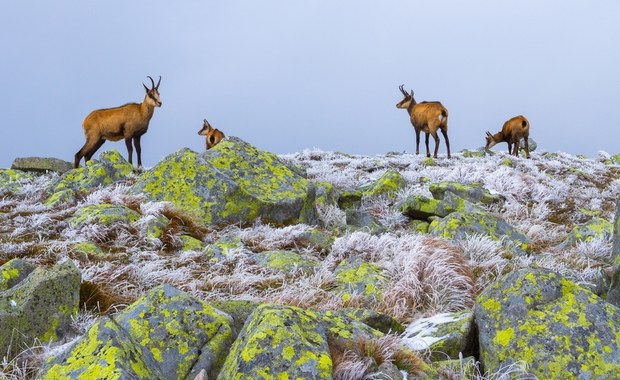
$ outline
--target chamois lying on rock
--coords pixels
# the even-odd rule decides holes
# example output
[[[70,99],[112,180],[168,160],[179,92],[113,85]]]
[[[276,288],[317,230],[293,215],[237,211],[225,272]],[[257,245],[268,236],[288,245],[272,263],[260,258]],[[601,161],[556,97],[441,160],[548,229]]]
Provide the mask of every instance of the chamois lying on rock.
[[[422,130],[425,134],[425,141],[427,157],[430,157],[429,144],[429,134],[432,135],[435,141],[434,158],[437,158],[438,149],[440,141],[437,131],[440,130],[444,137],[446,142],[447,152],[447,157],[451,159],[449,139],[447,134],[448,126],[448,110],[438,101],[416,103],[413,90],[408,94],[404,89],[404,84],[398,87],[405,98],[395,105],[397,108],[406,109],[410,117],[410,120],[414,128],[416,136],[416,154],[419,154],[420,133]]]
[[[223,132],[218,129],[213,128],[206,119],[204,119],[202,128],[198,131],[198,135],[206,136],[206,148],[207,150],[218,144],[225,136]]]
[[[524,139],[525,143],[526,157],[530,159],[529,144],[528,142],[530,125],[528,120],[524,116],[520,115],[510,119],[504,123],[501,131],[493,135],[487,131],[486,134],[486,144],[485,149],[489,149],[498,143],[505,142],[508,144],[508,150],[509,154],[513,154],[518,157],[519,148],[521,139]],[[512,147],[514,143],[514,148]]]
[[[138,168],[142,168],[140,138],[147,132],[150,120],[153,115],[155,107],[161,107],[162,103],[158,89],[161,81],[161,75],[156,86],[152,78],[148,76],[152,84],[151,90],[143,84],[146,94],[142,103],[129,103],[116,108],[100,109],[91,112],[84,120],[83,127],[86,141],[82,148],[75,155],[74,168],[78,168],[82,156],[88,162],[94,154],[103,144],[106,140],[117,141],[124,138],[128,153],[128,161],[133,164],[132,159],[133,152],[132,139],[136,150],[138,161]]]

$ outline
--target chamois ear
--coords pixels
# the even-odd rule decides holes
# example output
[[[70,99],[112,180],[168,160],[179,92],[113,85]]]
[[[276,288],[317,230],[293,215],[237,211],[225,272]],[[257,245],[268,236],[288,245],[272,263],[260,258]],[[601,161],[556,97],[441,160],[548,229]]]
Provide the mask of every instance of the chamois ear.
[[[412,89],[410,94],[411,98],[415,97],[414,96],[414,92]]]
[[[147,93],[149,92],[149,88],[143,83],[144,88]]]

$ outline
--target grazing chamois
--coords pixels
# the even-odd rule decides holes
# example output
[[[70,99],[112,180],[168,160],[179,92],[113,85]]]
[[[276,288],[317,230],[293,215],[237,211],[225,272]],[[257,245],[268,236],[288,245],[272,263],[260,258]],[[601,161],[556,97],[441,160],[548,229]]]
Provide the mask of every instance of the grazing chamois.
[[[162,103],[158,89],[161,81],[161,75],[156,86],[152,78],[148,76],[152,84],[151,90],[143,83],[146,93],[142,103],[130,103],[115,108],[101,109],[93,111],[84,119],[83,126],[86,141],[82,148],[75,155],[74,168],[78,168],[80,160],[83,156],[86,162],[90,160],[93,155],[103,144],[107,140],[118,141],[124,138],[128,153],[128,161],[133,165],[132,158],[133,153],[132,140],[136,150],[138,162],[138,168],[142,168],[140,138],[147,132],[150,120],[153,115],[155,107],[161,107]]]
[[[202,128],[198,131],[198,135],[206,136],[206,148],[207,150],[218,144],[225,136],[223,132],[218,129],[213,128],[206,119],[204,119]]]
[[[416,103],[413,90],[409,94],[404,89],[404,84],[398,87],[404,96],[403,100],[396,104],[396,108],[406,109],[410,117],[410,120],[414,128],[416,136],[416,154],[419,154],[420,132],[424,131],[427,157],[430,157],[429,142],[429,134],[432,135],[435,141],[434,158],[437,158],[438,149],[440,141],[437,131],[440,130],[445,139],[447,150],[447,157],[451,159],[449,138],[447,134],[448,126],[448,111],[440,102],[436,101]]]
[[[508,144],[508,153],[518,156],[520,144],[520,140],[524,139],[525,143],[526,157],[530,159],[529,144],[528,142],[530,125],[529,121],[524,116],[520,115],[510,119],[504,123],[501,131],[493,135],[487,131],[486,134],[486,144],[485,149],[489,149],[498,143],[505,142]]]

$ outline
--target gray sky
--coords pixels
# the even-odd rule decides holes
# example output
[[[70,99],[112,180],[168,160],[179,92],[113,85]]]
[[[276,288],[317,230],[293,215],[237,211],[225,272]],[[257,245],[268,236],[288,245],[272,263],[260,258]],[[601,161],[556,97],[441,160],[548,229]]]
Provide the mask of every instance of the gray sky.
[[[183,147],[204,151],[204,138],[196,134],[205,118],[228,135],[235,135],[263,149],[278,153],[293,153],[310,147],[356,154],[381,154],[390,151],[415,151],[414,133],[405,111],[394,108],[400,99],[399,84],[415,91],[417,101],[439,100],[449,109],[449,134],[453,152],[483,146],[485,131],[498,132],[506,119],[523,113],[531,122],[531,135],[542,150],[594,155],[600,150],[620,154],[617,112],[620,104],[620,2],[616,0],[479,1],[331,0],[147,1],[18,1],[4,1],[0,6],[0,104],[1,116],[0,167],[8,168],[15,157],[48,156],[71,160],[84,141],[81,122],[91,110],[142,101],[147,75],[162,76],[160,90],[163,107],[156,110],[142,144],[144,166],[153,166],[163,157]],[[123,141],[106,143],[96,154],[112,147],[127,156]],[[446,155],[443,140],[439,154]],[[506,151],[505,143],[495,149]]]

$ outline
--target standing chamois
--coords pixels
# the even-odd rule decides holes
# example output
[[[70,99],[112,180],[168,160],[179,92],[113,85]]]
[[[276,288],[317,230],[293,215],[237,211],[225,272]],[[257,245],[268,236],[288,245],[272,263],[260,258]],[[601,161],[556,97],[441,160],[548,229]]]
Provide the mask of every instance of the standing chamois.
[[[225,137],[224,133],[219,130],[212,127],[206,119],[204,119],[202,128],[198,131],[198,135],[206,136],[206,148],[207,150],[211,148],[217,144]]]
[[[529,121],[524,116],[520,115],[510,119],[504,123],[501,131],[493,135],[487,131],[486,134],[486,144],[485,149],[489,149],[498,143],[505,142],[508,144],[508,153],[518,156],[520,141],[522,138],[525,142],[526,158],[530,158],[529,145],[529,141],[528,143],[530,125]],[[514,143],[514,149],[512,146]]]
[[[447,134],[448,126],[448,110],[438,101],[416,103],[413,90],[408,94],[404,89],[404,84],[398,87],[404,96],[403,100],[396,104],[396,108],[406,109],[410,117],[410,120],[414,128],[416,136],[416,154],[419,154],[420,132],[424,131],[427,157],[430,157],[429,142],[429,134],[432,135],[435,141],[434,158],[437,158],[438,149],[440,141],[437,131],[440,130],[445,139],[447,150],[447,157],[451,159],[449,138]]]
[[[119,107],[95,110],[84,119],[83,126],[86,141],[82,148],[75,155],[74,168],[78,168],[82,156],[88,162],[94,154],[103,144],[107,140],[118,141],[124,138],[128,153],[128,161],[133,165],[132,158],[133,153],[132,140],[136,150],[138,162],[138,168],[142,168],[140,138],[147,132],[150,120],[153,115],[155,107],[161,107],[162,103],[158,89],[161,81],[161,75],[156,86],[152,78],[148,76],[152,84],[151,90],[143,83],[146,93],[142,103],[129,103]]]

